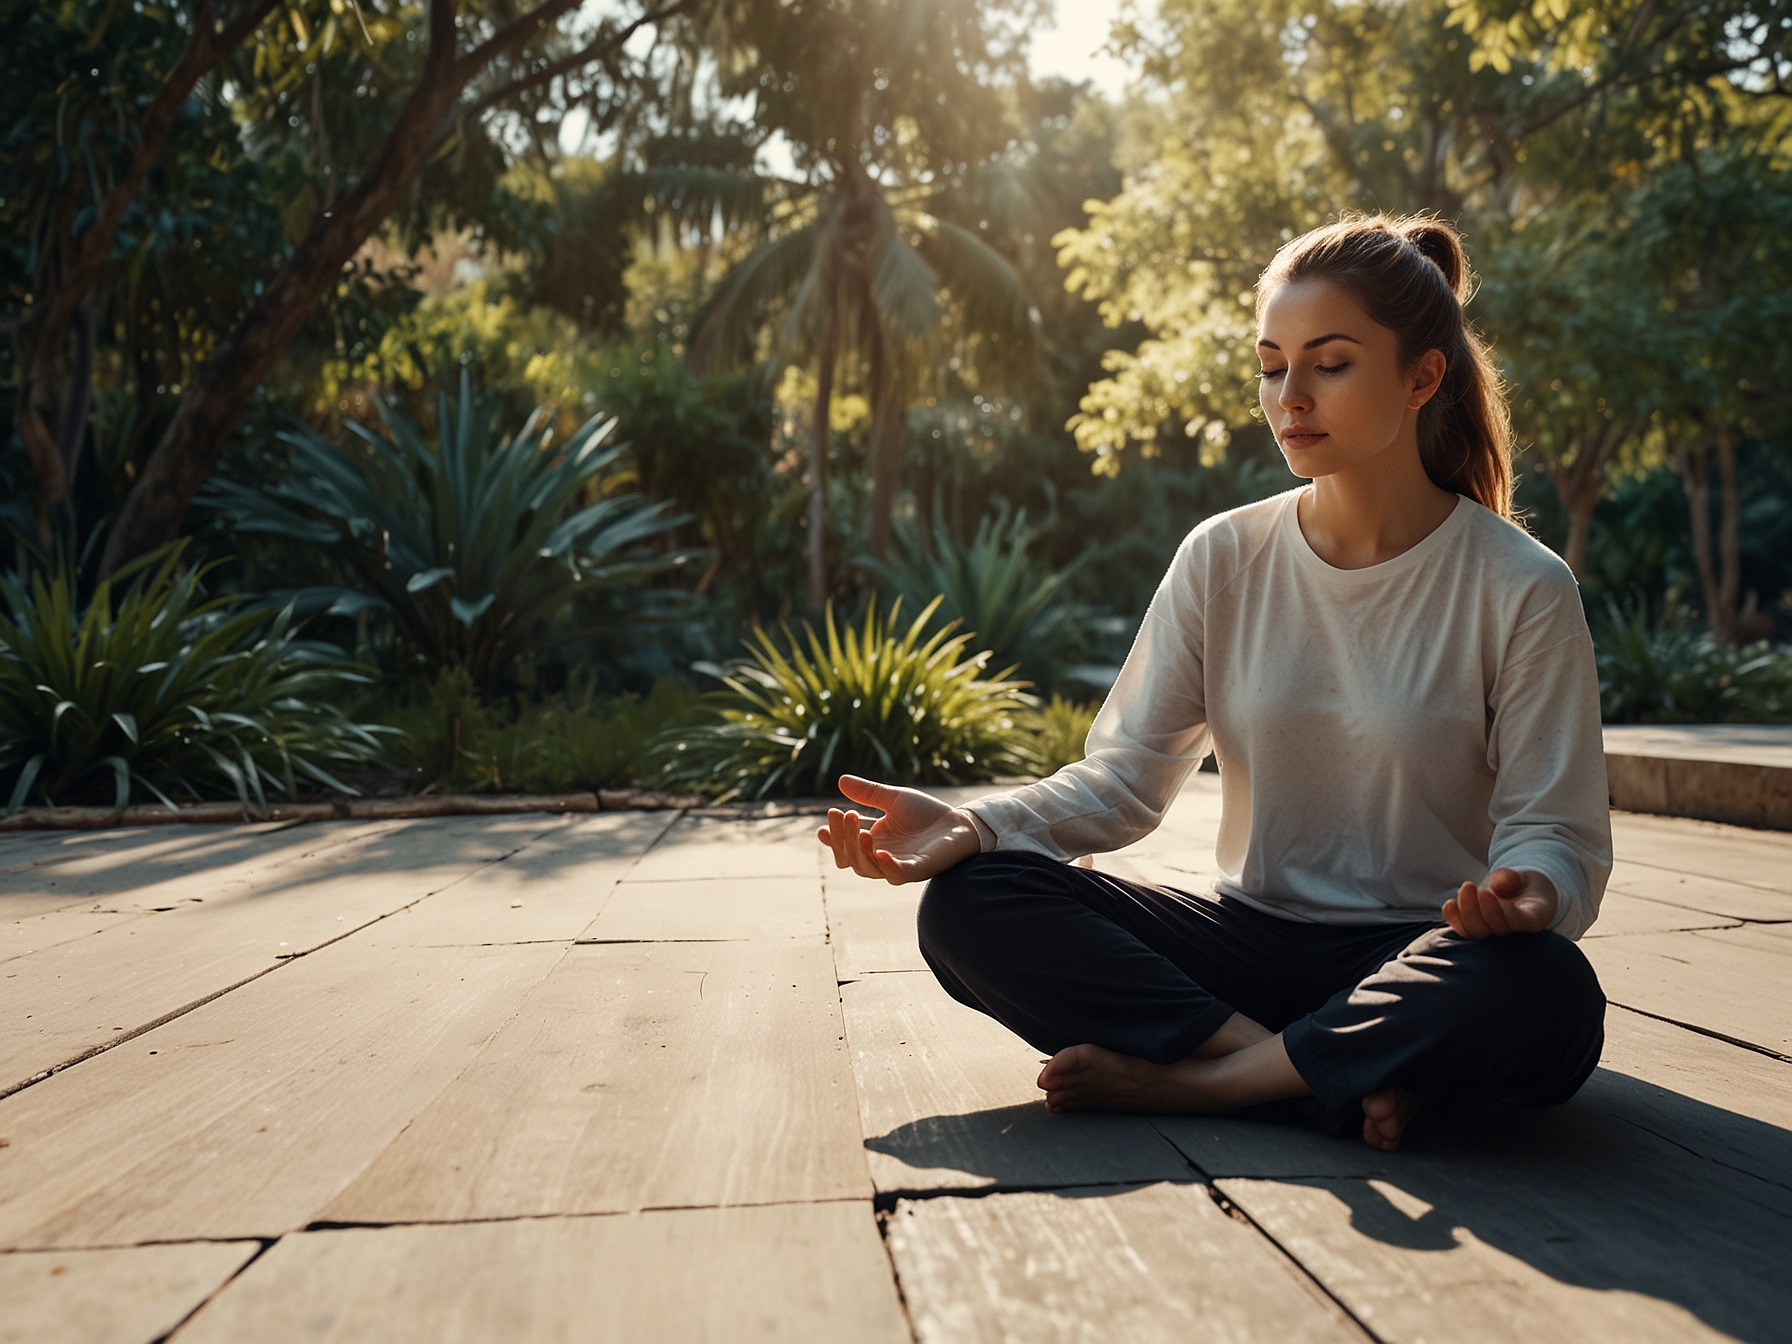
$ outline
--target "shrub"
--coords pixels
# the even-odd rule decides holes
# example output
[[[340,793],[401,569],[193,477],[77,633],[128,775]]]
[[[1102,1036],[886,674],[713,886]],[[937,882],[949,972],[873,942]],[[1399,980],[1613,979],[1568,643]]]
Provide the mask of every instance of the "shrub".
[[[204,600],[200,571],[179,569],[183,542],[146,557],[100,585],[82,610],[67,568],[34,577],[28,587],[13,577],[0,582],[9,618],[0,618],[0,781],[10,814],[34,796],[52,804],[105,796],[122,810],[138,785],[166,804],[174,791],[200,798],[226,792],[248,805],[264,806],[268,788],[293,795],[301,779],[352,793],[327,767],[371,760],[380,752],[379,730],[351,722],[334,704],[346,684],[362,680],[330,647],[301,642],[293,631],[291,611],[238,610],[233,599]]]
[[[918,525],[906,519],[897,529],[902,556],[894,561],[863,560],[887,598],[901,597],[918,606],[938,595],[936,625],[957,624],[988,652],[994,666],[1014,666],[1035,682],[1053,681],[1067,659],[1082,647],[1080,626],[1090,611],[1064,601],[1064,586],[1077,567],[1043,572],[1028,554],[1038,534],[1028,529],[1024,510],[1010,518],[1005,510],[982,519],[970,544],[961,544],[938,512],[934,518],[931,547],[923,546]]]
[[[392,755],[397,763],[414,772],[426,792],[562,792],[608,788],[639,781],[651,741],[670,724],[694,721],[701,714],[698,692],[670,680],[656,681],[646,698],[625,694],[602,701],[571,695],[540,705],[486,704],[463,668],[449,668],[410,702],[382,716],[406,736]]]
[[[1049,774],[1068,764],[1084,759],[1086,740],[1100,705],[1078,703],[1056,695],[1037,713],[1022,721],[1033,737],[1032,750],[1039,774]]]
[[[1624,606],[1608,596],[1602,613],[1593,623],[1603,718],[1608,722],[1768,722],[1792,720],[1792,652],[1762,643],[1739,647],[1727,646],[1668,612],[1655,622],[1641,603]]]
[[[328,552],[352,582],[350,590],[308,590],[313,600],[336,600],[339,613],[372,607],[387,614],[401,637],[435,666],[462,666],[480,688],[492,688],[526,657],[586,633],[559,620],[584,599],[687,562],[696,552],[652,553],[639,544],[679,524],[669,501],[647,504],[637,495],[603,495],[604,483],[625,445],[602,447],[615,422],[589,421],[557,449],[540,410],[514,435],[496,441],[474,404],[469,381],[463,373],[457,409],[440,395],[435,444],[401,409],[381,404],[386,436],[348,420],[361,445],[340,448],[308,429],[281,435],[294,453],[291,478],[261,489],[218,479],[205,502],[222,511],[239,532],[271,535]]]
[[[715,699],[719,721],[664,734],[655,747],[666,782],[727,798],[832,794],[840,773],[859,773],[908,784],[953,784],[1036,771],[1037,763],[1017,718],[1038,703],[1004,672],[985,679],[988,653],[965,656],[970,634],[951,634],[951,626],[926,634],[939,604],[937,597],[899,634],[900,597],[884,619],[873,601],[858,628],[839,629],[830,607],[822,636],[805,621],[800,640],[785,626],[784,648],[760,627],[746,646],[750,657],[721,668],[706,668],[729,688]]]

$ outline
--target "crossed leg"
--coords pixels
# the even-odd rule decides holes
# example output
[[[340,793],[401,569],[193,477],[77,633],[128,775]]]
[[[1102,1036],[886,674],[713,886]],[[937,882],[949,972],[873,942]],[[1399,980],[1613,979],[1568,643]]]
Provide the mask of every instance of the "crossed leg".
[[[968,861],[933,882],[919,913],[922,951],[950,994],[1002,1021],[1052,1057],[1038,1077],[1049,1109],[1216,1113],[1283,1098],[1316,1095],[1330,1129],[1359,1129],[1369,1145],[1392,1152],[1427,1094],[1518,1105],[1548,1104],[1570,1096],[1598,1060],[1604,1000],[1579,950],[1553,934],[1512,936],[1498,949],[1437,928],[1342,930],[1297,923],[1028,856],[997,854]],[[1266,1024],[1209,991],[1209,985],[1254,1008]]]

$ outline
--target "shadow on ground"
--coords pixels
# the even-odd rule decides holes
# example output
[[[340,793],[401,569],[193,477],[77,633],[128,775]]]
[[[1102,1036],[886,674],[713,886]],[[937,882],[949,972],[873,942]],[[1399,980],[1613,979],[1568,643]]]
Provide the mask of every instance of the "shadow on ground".
[[[1157,1117],[1149,1122],[1188,1162],[1322,1279],[1328,1255],[1388,1264],[1390,1273],[1442,1289],[1465,1273],[1479,1283],[1490,1272],[1522,1284],[1525,1273],[1472,1244],[1501,1253],[1559,1284],[1668,1302],[1746,1344],[1775,1344],[1788,1338],[1792,1298],[1787,1252],[1792,1245],[1792,1132],[1603,1068],[1570,1105],[1543,1112],[1433,1114],[1399,1154],[1379,1154],[1356,1141],[1334,1139],[1292,1118]],[[1037,1145],[1051,1144],[1062,1194],[1114,1179],[1109,1141],[1127,1134],[1125,1117],[1052,1116],[1034,1105],[917,1120],[867,1141],[868,1148],[918,1169],[966,1170],[1003,1189],[1039,1189]],[[1452,1268],[1432,1257],[1479,1257]]]

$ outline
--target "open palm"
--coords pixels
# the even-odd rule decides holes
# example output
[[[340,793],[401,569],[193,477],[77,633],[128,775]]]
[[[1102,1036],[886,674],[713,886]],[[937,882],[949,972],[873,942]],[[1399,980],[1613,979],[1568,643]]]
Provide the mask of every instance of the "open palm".
[[[978,836],[967,814],[920,790],[887,785],[847,774],[839,779],[839,788],[849,799],[882,812],[884,816],[867,826],[857,810],[830,809],[826,824],[817,831],[818,840],[833,851],[838,868],[849,868],[863,876],[884,879],[894,884],[924,881],[980,851]]]

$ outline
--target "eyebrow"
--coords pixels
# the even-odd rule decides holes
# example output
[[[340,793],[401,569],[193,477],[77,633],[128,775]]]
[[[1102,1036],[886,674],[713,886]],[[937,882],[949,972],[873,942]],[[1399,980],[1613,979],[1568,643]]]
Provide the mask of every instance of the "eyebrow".
[[[1331,333],[1305,342],[1302,347],[1305,350],[1311,350],[1328,343],[1336,341],[1344,341],[1356,344],[1362,344],[1358,340],[1343,333]],[[1275,343],[1265,339],[1259,339],[1257,346],[1280,351],[1281,347]]]

